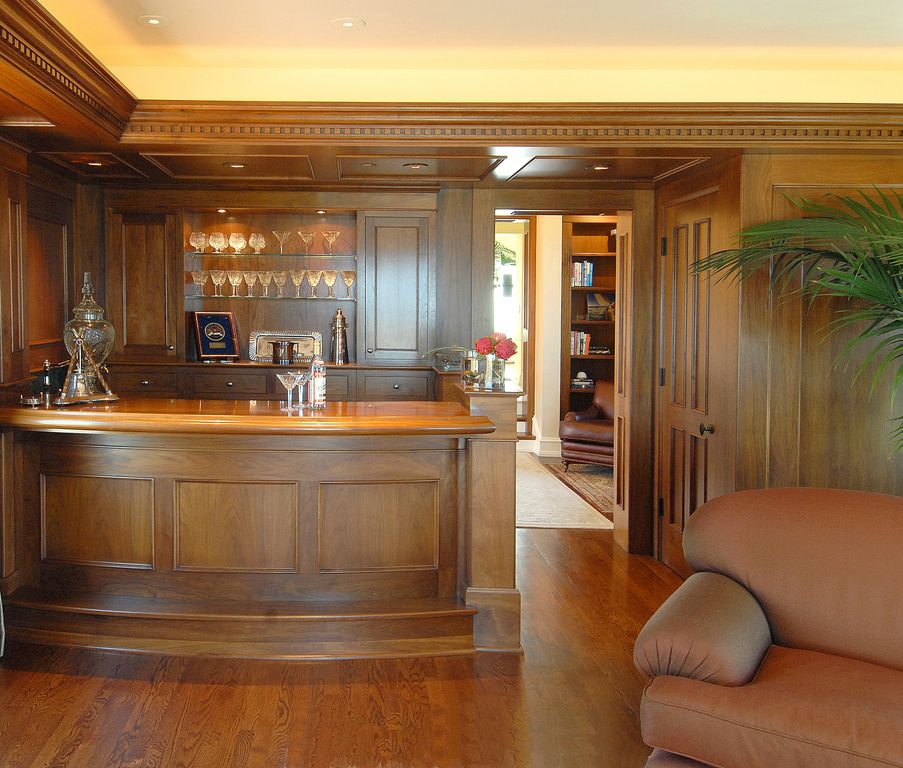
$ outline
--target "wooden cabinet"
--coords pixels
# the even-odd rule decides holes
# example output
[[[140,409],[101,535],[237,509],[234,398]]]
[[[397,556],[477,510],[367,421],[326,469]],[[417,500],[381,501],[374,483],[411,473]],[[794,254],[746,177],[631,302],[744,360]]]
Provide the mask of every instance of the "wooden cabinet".
[[[109,383],[113,391],[121,396],[138,395],[146,397],[179,397],[178,373],[174,370],[161,371],[153,366],[143,367],[129,367],[124,369],[114,365],[110,367]]]
[[[358,356],[361,362],[417,362],[431,348],[435,313],[433,266],[434,215],[430,213],[397,215],[366,215],[363,220],[364,260],[364,320],[359,337],[363,352]]]
[[[383,369],[378,371],[360,371],[358,377],[358,399],[363,401],[372,400],[433,400],[433,374],[429,372],[411,371],[395,371],[388,369]]]
[[[188,376],[187,389],[193,397],[221,399],[268,398],[274,391],[271,386],[271,381],[274,377],[263,371],[255,372],[225,372],[200,370],[196,371],[192,370]]]
[[[113,355],[120,359],[147,360],[176,357],[181,325],[181,298],[178,294],[175,268],[179,237],[176,216],[172,214],[139,214],[107,210],[106,284],[107,316],[114,325],[116,333]]]
[[[593,383],[596,379],[613,380],[616,348],[615,320],[617,275],[616,217],[584,216],[564,217],[563,232],[563,285],[562,314],[564,318],[562,344],[561,413],[588,407],[592,401]],[[577,381],[579,373],[585,374],[585,385],[581,386]]]

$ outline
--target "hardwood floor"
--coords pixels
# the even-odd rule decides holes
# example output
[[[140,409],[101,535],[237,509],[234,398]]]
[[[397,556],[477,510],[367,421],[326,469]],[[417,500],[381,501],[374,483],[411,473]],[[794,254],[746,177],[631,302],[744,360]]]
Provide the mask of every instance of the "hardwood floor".
[[[518,583],[523,595],[523,657],[497,654],[400,660],[296,663],[141,656],[11,644],[0,667],[0,768],[109,768],[554,768],[631,768],[642,766],[648,751],[639,738],[638,705],[644,681],[631,662],[633,638],[650,614],[679,585],[679,578],[655,560],[623,554],[608,531],[522,529],[518,531]]]

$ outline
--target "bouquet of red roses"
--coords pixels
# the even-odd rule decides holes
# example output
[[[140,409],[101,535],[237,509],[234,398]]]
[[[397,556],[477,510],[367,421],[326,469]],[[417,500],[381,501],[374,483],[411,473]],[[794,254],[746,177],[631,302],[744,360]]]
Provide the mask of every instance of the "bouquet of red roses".
[[[482,355],[488,355],[493,354],[502,360],[507,360],[517,352],[517,345],[513,340],[507,337],[504,333],[495,332],[487,336],[481,337],[475,341],[475,350]]]

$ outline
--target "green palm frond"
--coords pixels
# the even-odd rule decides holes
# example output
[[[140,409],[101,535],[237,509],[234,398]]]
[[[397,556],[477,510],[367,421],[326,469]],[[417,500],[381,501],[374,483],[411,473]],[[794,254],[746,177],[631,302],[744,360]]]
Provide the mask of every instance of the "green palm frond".
[[[811,301],[819,295],[846,301],[828,327],[829,333],[854,326],[857,334],[841,348],[838,358],[844,358],[864,345],[869,349],[855,371],[855,379],[872,370],[872,393],[890,373],[894,395],[903,381],[903,195],[876,190],[873,196],[832,196],[830,205],[804,199],[791,200],[803,214],[802,218],[780,220],[747,227],[738,234],[738,247],[717,252],[694,263],[691,268],[695,274],[710,271],[735,280],[742,280],[764,268],[769,269],[772,291],[799,291]],[[892,433],[893,452],[903,451],[903,421],[901,417]]]

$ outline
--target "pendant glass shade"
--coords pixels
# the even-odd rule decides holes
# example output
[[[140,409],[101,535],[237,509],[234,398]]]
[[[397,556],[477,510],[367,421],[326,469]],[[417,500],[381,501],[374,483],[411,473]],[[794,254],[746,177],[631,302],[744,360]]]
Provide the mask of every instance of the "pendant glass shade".
[[[73,318],[65,325],[63,337],[65,346],[71,357],[76,347],[75,339],[77,335],[84,339],[84,344],[95,365],[99,368],[112,351],[115,333],[112,323],[104,318],[104,309],[95,301],[90,272],[85,272],[82,290],[82,300],[73,310]]]

